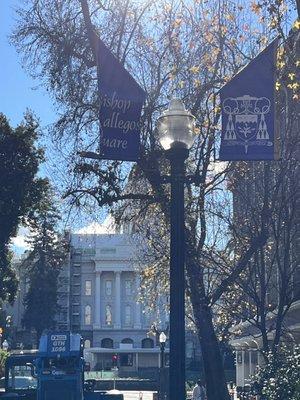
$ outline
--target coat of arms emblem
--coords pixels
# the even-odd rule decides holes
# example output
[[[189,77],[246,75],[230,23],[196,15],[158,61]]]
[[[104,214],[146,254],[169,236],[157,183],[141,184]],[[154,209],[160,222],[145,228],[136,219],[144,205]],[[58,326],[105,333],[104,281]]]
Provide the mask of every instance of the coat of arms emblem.
[[[224,144],[243,144],[247,155],[249,146],[254,145],[272,146],[273,144],[270,140],[268,129],[265,118],[270,111],[271,103],[269,99],[265,97],[253,97],[249,95],[245,95],[243,96],[234,98],[232,97],[225,98],[222,105],[223,111],[223,115],[225,118],[225,125]]]

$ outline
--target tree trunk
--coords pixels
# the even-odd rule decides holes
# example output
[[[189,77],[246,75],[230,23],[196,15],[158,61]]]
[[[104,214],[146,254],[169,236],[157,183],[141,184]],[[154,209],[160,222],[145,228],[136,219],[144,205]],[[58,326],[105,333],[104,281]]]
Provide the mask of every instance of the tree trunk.
[[[213,324],[212,313],[209,304],[209,300],[206,294],[202,269],[198,264],[196,255],[192,246],[192,241],[190,240],[187,246],[187,259],[186,265],[189,291],[196,327],[201,348],[206,383],[207,395],[207,400],[230,400],[225,377],[223,362],[218,341]]]
[[[207,306],[200,305],[194,309],[194,315],[198,331],[198,335],[201,347],[206,382],[207,394],[207,400],[229,400],[230,398],[227,387],[224,371],[223,363],[220,351],[219,343],[214,330],[211,311]]]
[[[224,372],[224,368],[218,340],[216,336],[213,324],[211,311],[208,303],[208,299],[205,293],[205,287],[203,281],[203,277],[199,270],[196,273],[196,265],[191,264],[187,265],[188,269],[190,294],[194,317],[201,349],[207,390],[207,400],[230,400]]]

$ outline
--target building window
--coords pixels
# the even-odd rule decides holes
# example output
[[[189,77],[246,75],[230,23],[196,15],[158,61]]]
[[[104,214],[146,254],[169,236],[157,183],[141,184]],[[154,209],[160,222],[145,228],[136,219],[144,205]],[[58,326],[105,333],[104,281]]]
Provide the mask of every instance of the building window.
[[[112,309],[110,305],[106,305],[105,310],[105,319],[106,325],[112,325]]]
[[[132,281],[130,280],[126,280],[125,283],[125,292],[126,296],[131,296],[132,294]]]
[[[100,248],[100,253],[103,254],[116,254],[116,248],[102,248],[101,250]]]
[[[104,348],[113,348],[113,340],[110,338],[105,338],[101,340],[101,347]]]
[[[87,340],[85,340],[84,344],[84,348],[87,349],[91,347],[91,342],[88,338]]]
[[[243,362],[242,352],[238,351],[236,353],[236,361],[239,365],[240,364]]]
[[[105,292],[107,296],[111,296],[112,294],[112,281],[110,280],[106,280],[105,285]]]
[[[131,344],[133,347],[133,339],[129,338],[126,338],[122,339],[121,343],[124,344]]]
[[[92,295],[92,282],[90,280],[86,280],[85,283],[85,295],[88,296]]]
[[[130,326],[131,324],[131,307],[130,305],[126,305],[125,308],[125,324],[126,326]]]
[[[90,325],[91,323],[91,307],[90,305],[86,305],[85,308],[85,325]]]
[[[149,338],[146,338],[142,340],[142,348],[154,348],[154,343],[153,339]]]

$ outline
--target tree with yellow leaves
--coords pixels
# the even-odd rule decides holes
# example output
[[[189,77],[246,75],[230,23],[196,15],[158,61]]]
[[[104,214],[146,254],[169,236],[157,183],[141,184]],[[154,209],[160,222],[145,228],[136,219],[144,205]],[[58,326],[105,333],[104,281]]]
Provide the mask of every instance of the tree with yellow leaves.
[[[220,400],[229,399],[218,341],[214,326],[213,309],[245,267],[258,246],[264,243],[267,233],[264,226],[232,266],[229,275],[222,277],[220,273],[215,285],[208,285],[206,267],[216,251],[207,224],[216,216],[214,212],[215,196],[224,188],[227,166],[219,170],[215,168],[214,157],[219,135],[218,126],[220,115],[218,104],[217,91],[242,66],[252,59],[273,35],[273,17],[270,13],[259,16],[248,1],[213,0],[201,1],[171,0],[167,2],[160,0],[146,2],[113,0],[105,2],[98,0],[51,0],[29,0],[18,12],[18,22],[13,39],[28,68],[51,92],[59,107],[60,117],[51,130],[54,138],[65,145],[67,172],[76,174],[71,183],[69,178],[66,194],[72,206],[87,207],[106,207],[118,204],[117,215],[120,219],[131,216],[133,223],[152,213],[162,233],[166,232],[169,221],[169,189],[161,183],[160,177],[169,170],[158,140],[155,121],[172,96],[181,98],[196,117],[198,133],[187,167],[188,173],[197,177],[197,186],[186,185],[187,238],[187,286],[198,336],[202,347],[204,368],[206,375],[208,400]],[[114,54],[147,92],[147,100],[143,113],[143,125],[141,137],[141,157],[135,166],[122,162],[97,160],[83,163],[76,151],[97,152],[99,137],[97,76],[96,61],[90,37],[91,30],[103,40]],[[156,269],[150,268],[148,273],[161,273],[163,264],[158,262]],[[283,20],[278,17],[275,21],[281,31]],[[217,253],[218,264],[223,265],[222,253]],[[215,276],[210,266],[209,276]],[[129,208],[137,215],[124,211]]]

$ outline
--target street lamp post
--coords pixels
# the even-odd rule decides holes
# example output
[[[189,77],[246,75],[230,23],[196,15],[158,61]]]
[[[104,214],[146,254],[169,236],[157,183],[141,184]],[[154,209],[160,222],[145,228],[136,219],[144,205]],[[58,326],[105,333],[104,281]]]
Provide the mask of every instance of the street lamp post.
[[[166,374],[167,372],[165,368],[165,356],[164,358],[166,339],[167,339],[166,335],[163,331],[159,334],[160,352],[160,360],[159,381],[159,400],[166,400],[167,396],[167,383]]]
[[[185,170],[185,161],[189,154],[189,149],[192,145],[194,140],[194,118],[185,108],[183,103],[179,99],[175,99],[170,102],[169,107],[158,120],[158,129],[160,136],[160,141],[162,146],[166,151],[166,156],[170,160],[171,172],[171,217],[170,222],[171,226],[170,245],[170,356],[169,370],[170,388],[170,400],[185,400],[185,285],[185,275],[184,271],[185,255],[184,192]]]
[[[165,364],[164,358],[165,346],[167,337],[166,336],[164,332],[161,332],[159,336],[160,350],[160,367],[163,368],[164,368]]]

